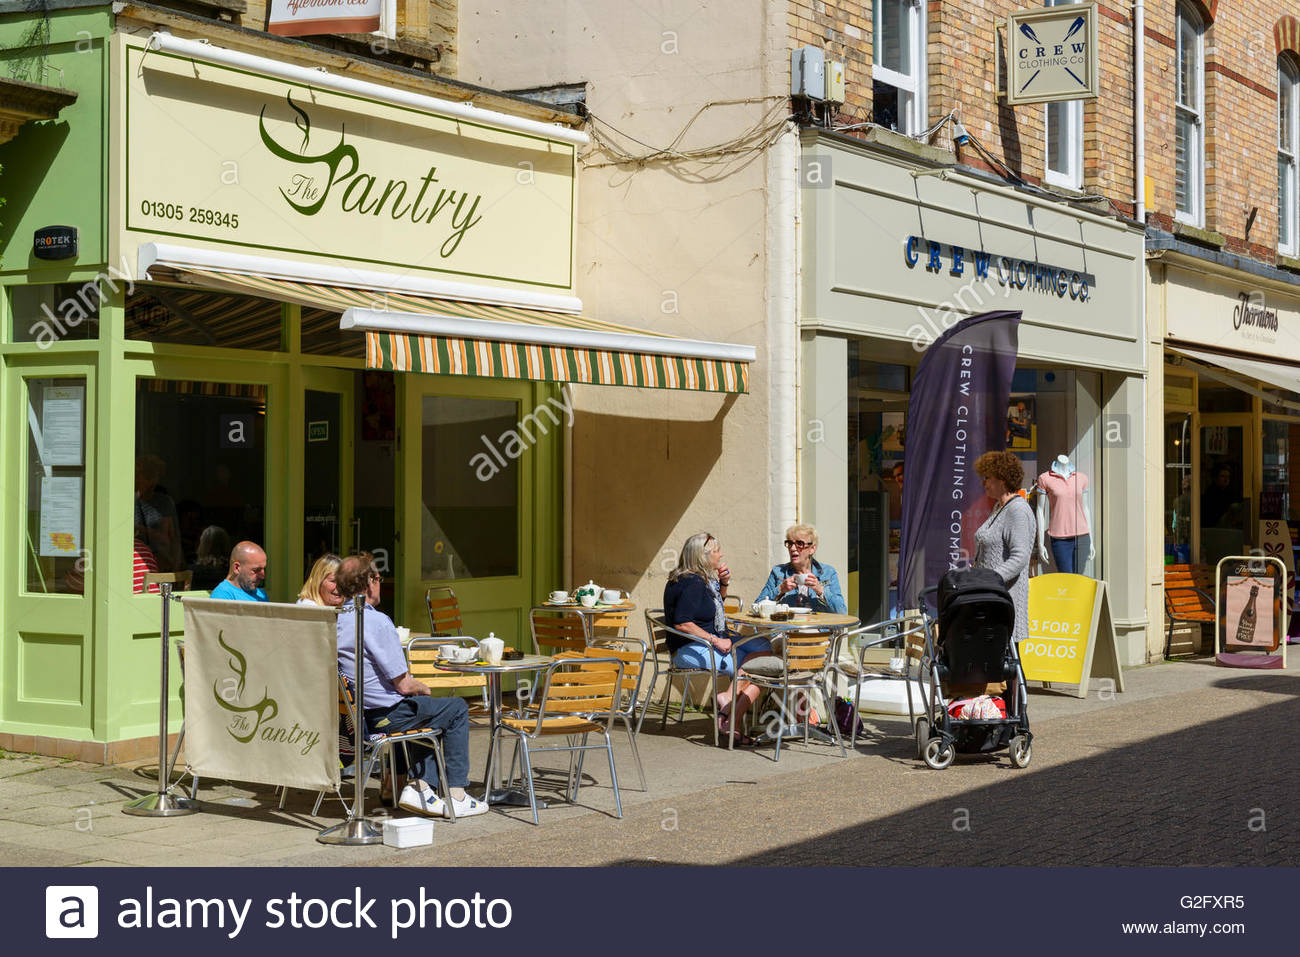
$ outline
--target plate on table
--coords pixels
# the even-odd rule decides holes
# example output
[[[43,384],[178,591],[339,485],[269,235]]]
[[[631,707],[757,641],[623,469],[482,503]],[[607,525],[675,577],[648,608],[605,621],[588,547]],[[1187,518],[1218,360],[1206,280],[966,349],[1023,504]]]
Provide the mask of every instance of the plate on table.
[[[555,607],[566,607],[579,604],[571,599],[567,599],[563,601],[554,601],[548,598],[544,603],[545,605]]]
[[[793,606],[788,610],[796,616],[812,614],[812,609],[807,607],[797,606]]]

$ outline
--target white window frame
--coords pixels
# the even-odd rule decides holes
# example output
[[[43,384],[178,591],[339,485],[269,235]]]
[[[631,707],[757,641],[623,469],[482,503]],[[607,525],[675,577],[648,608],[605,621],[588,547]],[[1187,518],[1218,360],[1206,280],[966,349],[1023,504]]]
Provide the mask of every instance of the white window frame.
[[[1278,149],[1279,171],[1279,252],[1283,255],[1294,257],[1300,254],[1300,191],[1298,188],[1300,152],[1300,70],[1284,56],[1278,56],[1278,87],[1280,104],[1283,88],[1289,88],[1290,100],[1289,116],[1281,116],[1279,111]],[[1283,132],[1289,126],[1290,150],[1283,147]],[[1287,227],[1288,243],[1281,242],[1281,227],[1284,222]],[[1282,169],[1284,164],[1290,166],[1290,175],[1283,180]]]
[[[377,36],[389,39],[396,39],[396,33],[398,21],[397,10],[398,0],[381,0],[381,16],[379,29],[372,32],[371,36]]]
[[[1045,148],[1044,181],[1049,185],[1075,190],[1081,189],[1083,182],[1083,100],[1071,100],[1044,104],[1044,138]],[[1054,107],[1063,112],[1061,127],[1066,139],[1067,169],[1060,171],[1051,169],[1052,141],[1049,114]],[[1079,2],[1081,0],[1046,0],[1045,6],[1061,6]]]
[[[1178,209],[1175,198],[1174,218],[1178,221],[1197,227],[1203,226],[1205,219],[1205,119],[1204,24],[1201,18],[1187,3],[1180,0],[1176,6],[1175,40],[1176,44],[1175,71],[1175,123],[1181,115],[1191,117],[1192,142],[1188,144],[1187,161],[1188,181],[1185,185],[1192,209],[1186,212]],[[1178,101],[1184,51],[1184,23],[1191,27],[1195,37],[1195,48],[1190,52],[1195,71],[1193,85],[1194,102],[1185,104]],[[1178,168],[1175,161],[1175,179]]]
[[[878,25],[873,16],[873,56],[872,79],[894,87],[899,91],[900,132],[913,137],[925,129],[926,105],[926,12],[923,0],[908,0],[909,31],[912,41],[908,50],[910,75],[906,75],[887,68],[876,61],[880,45],[874,43],[874,39],[878,37]]]

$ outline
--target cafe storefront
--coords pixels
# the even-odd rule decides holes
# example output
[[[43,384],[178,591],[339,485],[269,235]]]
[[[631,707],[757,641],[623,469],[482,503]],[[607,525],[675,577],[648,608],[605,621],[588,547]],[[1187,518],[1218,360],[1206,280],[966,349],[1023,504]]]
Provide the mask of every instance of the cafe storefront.
[[[1165,563],[1215,565],[1223,556],[1267,552],[1294,568],[1294,532],[1300,521],[1300,472],[1294,465],[1300,453],[1300,320],[1300,275],[1197,247],[1168,235],[1148,240],[1149,309],[1154,329],[1163,332],[1158,403],[1153,403],[1151,430],[1162,437],[1151,486],[1151,501],[1162,501],[1159,528],[1152,535]]]
[[[584,317],[573,283],[577,151],[587,138],[561,113],[546,121],[482,109],[163,33],[94,9],[55,18],[52,58],[80,88],[58,139],[41,130],[1,154],[9,184],[30,185],[29,196],[10,195],[3,277],[3,542],[6,553],[0,627],[0,747],[112,761],[150,753],[157,727],[158,598],[138,591],[134,575],[146,551],[160,571],[192,571],[196,590],[216,584],[232,543],[247,538],[266,547],[270,599],[292,602],[313,560],[325,552],[371,551],[384,574],[384,604],[400,623],[426,623],[425,588],[452,584],[470,629],[528,641],[527,610],[563,577],[568,441],[574,383],[745,393],[753,349],[678,339]],[[80,245],[60,260],[31,257],[33,235],[49,223],[74,226]],[[79,59],[69,42],[79,31],[93,33],[93,56]]]
[[[1091,213],[894,151],[827,133],[806,133],[802,146],[805,175],[819,164],[822,187],[802,189],[801,390],[803,506],[823,538],[818,554],[846,571],[849,610],[867,621],[896,612],[902,482],[927,482],[906,468],[907,412],[912,378],[926,346],[963,317],[992,310],[1020,309],[1019,354],[1007,416],[1007,447],[1022,460],[1031,504],[1038,505],[1035,481],[1061,455],[1087,480],[1084,504],[1090,524],[1075,572],[1107,580],[1123,664],[1142,664],[1152,652],[1144,582],[1143,497],[1146,357],[1142,305],[1142,231],[1132,224]],[[1058,571],[1054,558],[1035,560],[1038,572]]]

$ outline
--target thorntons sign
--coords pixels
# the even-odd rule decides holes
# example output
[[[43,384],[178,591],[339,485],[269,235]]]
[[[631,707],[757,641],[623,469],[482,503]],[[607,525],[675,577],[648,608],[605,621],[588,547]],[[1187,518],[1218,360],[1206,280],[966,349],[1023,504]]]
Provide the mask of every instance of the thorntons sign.
[[[1267,308],[1263,294],[1258,292],[1252,293],[1239,293],[1238,302],[1234,308],[1232,318],[1233,328],[1241,333],[1244,338],[1254,341],[1269,343],[1276,343],[1278,328],[1278,310]]]

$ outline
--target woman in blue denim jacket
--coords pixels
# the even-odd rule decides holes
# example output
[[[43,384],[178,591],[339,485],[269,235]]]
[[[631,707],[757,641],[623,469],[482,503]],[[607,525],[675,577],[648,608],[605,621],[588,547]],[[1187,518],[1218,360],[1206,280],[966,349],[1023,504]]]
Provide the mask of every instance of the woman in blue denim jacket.
[[[790,526],[786,531],[784,544],[788,551],[789,561],[774,567],[756,601],[771,599],[787,605],[809,607],[817,611],[847,614],[847,609],[834,568],[816,561],[814,557],[819,538],[814,527],[804,524]]]

